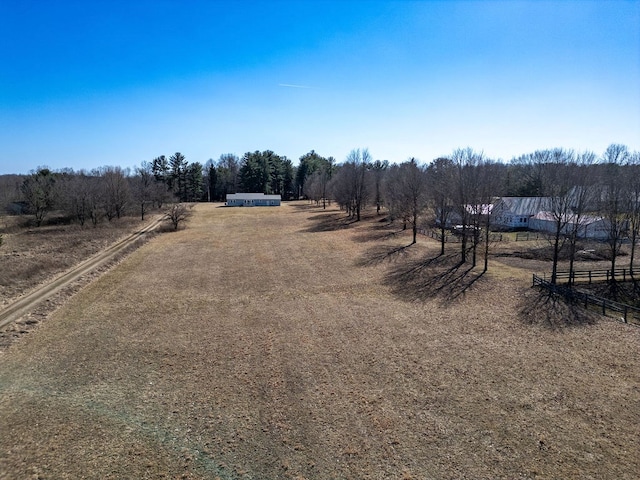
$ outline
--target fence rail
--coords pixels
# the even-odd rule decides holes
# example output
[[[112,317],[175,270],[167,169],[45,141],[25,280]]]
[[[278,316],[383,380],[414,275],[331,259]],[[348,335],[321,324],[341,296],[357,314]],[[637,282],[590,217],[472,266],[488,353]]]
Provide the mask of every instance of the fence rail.
[[[590,306],[595,306],[605,316],[608,312],[615,315],[626,323],[640,325],[640,309],[632,306],[613,301],[561,285],[553,284],[545,279],[533,274],[533,287],[538,286],[546,289],[554,293],[562,296],[569,301],[583,304],[586,309]]]
[[[442,235],[438,232],[428,229],[418,229],[418,233],[430,237],[439,241],[443,240],[442,239]],[[461,237],[450,234],[445,234],[445,243],[461,243]]]
[[[439,241],[443,238],[440,232],[429,229],[417,229],[418,233],[430,237]],[[462,240],[462,235],[452,234],[445,234],[445,243],[460,243]],[[503,235],[500,233],[490,233],[489,238],[489,242],[496,242],[503,241]],[[484,234],[480,236],[480,242],[484,242],[485,238]]]
[[[517,232],[515,236],[515,241],[526,241],[531,240],[544,239],[546,238],[545,234],[537,232]]]
[[[607,282],[613,278],[622,279],[623,282],[632,279],[640,279],[640,268],[635,267],[633,268],[622,268],[613,270],[613,276],[611,269],[587,270],[561,271],[556,272],[556,280],[569,280],[573,283],[580,281],[587,281],[590,285],[593,281],[602,280],[606,280]],[[543,279],[546,280],[548,274],[544,274]]]

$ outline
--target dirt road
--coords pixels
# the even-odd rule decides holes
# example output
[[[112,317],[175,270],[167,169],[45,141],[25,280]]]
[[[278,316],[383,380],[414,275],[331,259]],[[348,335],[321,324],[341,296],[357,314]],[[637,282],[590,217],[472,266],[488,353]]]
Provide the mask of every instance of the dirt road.
[[[135,232],[96,255],[86,260],[47,284],[41,286],[8,305],[4,310],[0,311],[0,330],[21,318],[25,314],[46,300],[84,275],[108,263],[119,254],[159,226],[164,217],[158,217],[140,230]]]

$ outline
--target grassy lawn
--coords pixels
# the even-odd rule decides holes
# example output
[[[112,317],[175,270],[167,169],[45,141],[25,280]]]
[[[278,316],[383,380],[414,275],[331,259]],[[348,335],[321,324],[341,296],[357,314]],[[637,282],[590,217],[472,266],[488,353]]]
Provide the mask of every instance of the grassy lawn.
[[[78,293],[35,330],[0,354],[0,478],[423,479],[636,479],[640,468],[640,329],[557,305],[530,289],[530,272],[513,260],[507,265],[492,259],[489,272],[482,277],[455,262],[456,244],[447,245],[447,255],[438,258],[439,243],[425,237],[409,248],[410,237],[372,216],[352,224],[334,207],[325,211],[302,202],[275,208],[223,208],[210,204],[198,204],[186,229],[156,237]]]

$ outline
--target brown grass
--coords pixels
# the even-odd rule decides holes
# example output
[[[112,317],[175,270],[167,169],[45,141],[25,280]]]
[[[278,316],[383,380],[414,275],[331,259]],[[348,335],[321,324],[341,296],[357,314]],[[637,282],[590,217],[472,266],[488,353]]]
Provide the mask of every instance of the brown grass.
[[[349,223],[340,212],[291,203],[278,208],[229,209],[199,204],[187,229],[155,238],[75,296],[32,334],[15,343],[0,359],[0,478],[210,478],[295,479],[590,478],[633,479],[640,470],[640,449],[637,438],[640,415],[640,330],[605,318],[579,316],[529,288],[530,273],[492,262],[489,273],[480,277],[448,255],[438,258],[438,244],[424,238],[409,248],[409,235],[384,226],[374,216],[359,223]]]
[[[4,237],[0,250],[0,306],[30,290],[38,285],[46,282],[92,255],[102,250],[120,238],[139,228],[142,223],[139,219],[127,218],[118,219],[100,224],[95,228],[89,225],[82,227],[78,225],[44,225],[40,227],[29,227],[24,217],[0,216],[0,234]]]

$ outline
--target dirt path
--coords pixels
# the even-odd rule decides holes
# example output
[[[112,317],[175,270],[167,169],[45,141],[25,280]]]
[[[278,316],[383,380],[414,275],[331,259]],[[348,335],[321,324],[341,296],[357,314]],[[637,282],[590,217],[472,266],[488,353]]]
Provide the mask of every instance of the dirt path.
[[[108,263],[127,248],[159,226],[164,217],[159,217],[138,231],[117,242],[103,251],[74,267],[52,281],[39,287],[8,305],[4,310],[0,311],[0,330],[14,322],[52,296],[83,276]]]

